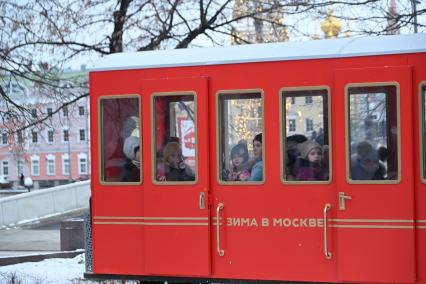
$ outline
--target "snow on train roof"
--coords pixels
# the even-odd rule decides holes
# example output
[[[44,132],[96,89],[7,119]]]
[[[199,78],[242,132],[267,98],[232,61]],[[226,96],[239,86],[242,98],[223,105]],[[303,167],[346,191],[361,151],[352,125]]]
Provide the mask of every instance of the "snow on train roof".
[[[109,55],[99,60],[97,64],[90,71],[122,70],[188,66],[197,66],[257,62],[283,61],[291,60],[364,56],[383,54],[398,54],[422,52],[426,52],[426,34],[414,34],[410,35],[400,35],[369,37],[350,38],[327,40],[316,40],[300,42],[293,42],[262,44],[241,45],[224,47],[204,48],[194,48],[121,53]]]

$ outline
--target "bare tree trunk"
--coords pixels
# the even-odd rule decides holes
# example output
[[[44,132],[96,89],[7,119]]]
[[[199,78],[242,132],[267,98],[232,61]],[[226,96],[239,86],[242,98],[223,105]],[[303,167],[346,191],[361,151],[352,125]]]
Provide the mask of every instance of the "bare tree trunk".
[[[120,7],[119,10],[115,11],[113,14],[114,26],[114,30],[111,37],[109,46],[110,48],[110,52],[113,53],[118,53],[123,51],[123,39],[124,25],[126,21],[126,17],[128,8],[132,0],[119,0]]]

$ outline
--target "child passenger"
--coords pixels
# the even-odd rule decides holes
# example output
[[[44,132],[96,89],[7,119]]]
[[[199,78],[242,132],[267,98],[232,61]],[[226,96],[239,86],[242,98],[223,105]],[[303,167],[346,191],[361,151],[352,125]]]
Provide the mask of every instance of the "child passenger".
[[[297,160],[298,163],[296,173],[296,180],[301,181],[323,181],[328,180],[328,170],[324,163],[322,147],[316,142],[311,140],[302,143],[298,146],[300,146],[301,157]]]
[[[225,180],[230,181],[246,181],[250,178],[250,174],[248,162],[249,156],[247,147],[246,142],[243,140],[236,145],[231,149],[231,170],[226,170],[225,175]]]
[[[166,145],[163,151],[164,173],[157,173],[157,180],[162,181],[195,181],[195,175],[190,166],[186,164],[182,155],[182,150],[179,143],[175,142],[170,142],[166,144]]]

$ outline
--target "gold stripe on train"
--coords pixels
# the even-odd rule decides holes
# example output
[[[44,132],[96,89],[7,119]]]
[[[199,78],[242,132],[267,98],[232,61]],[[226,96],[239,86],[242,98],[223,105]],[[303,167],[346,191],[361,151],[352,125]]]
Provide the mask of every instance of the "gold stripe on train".
[[[113,220],[174,220],[193,221],[208,220],[208,217],[152,217],[132,216],[125,217],[119,216],[94,216],[94,220],[107,220],[105,219]]]
[[[414,226],[408,226],[410,225],[405,226],[389,225],[339,225],[331,224],[327,227],[340,228],[350,228],[369,229],[414,229]]]
[[[208,226],[208,223],[188,223],[180,222],[176,223],[172,222],[105,222],[95,221],[94,224],[97,225],[136,225],[155,226]]]
[[[329,221],[334,222],[341,222],[346,223],[350,222],[357,223],[363,222],[368,223],[414,223],[414,220],[395,219],[329,219]]]

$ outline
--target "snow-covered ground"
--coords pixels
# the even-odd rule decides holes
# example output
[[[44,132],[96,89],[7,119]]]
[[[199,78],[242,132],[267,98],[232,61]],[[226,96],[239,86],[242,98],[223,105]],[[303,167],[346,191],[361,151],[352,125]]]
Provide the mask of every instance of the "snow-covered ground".
[[[12,283],[33,284],[66,284],[93,283],[90,281],[83,281],[83,274],[85,270],[84,258],[84,254],[81,254],[73,258],[58,258],[48,259],[38,262],[29,262],[5,266],[0,266],[0,284]]]

